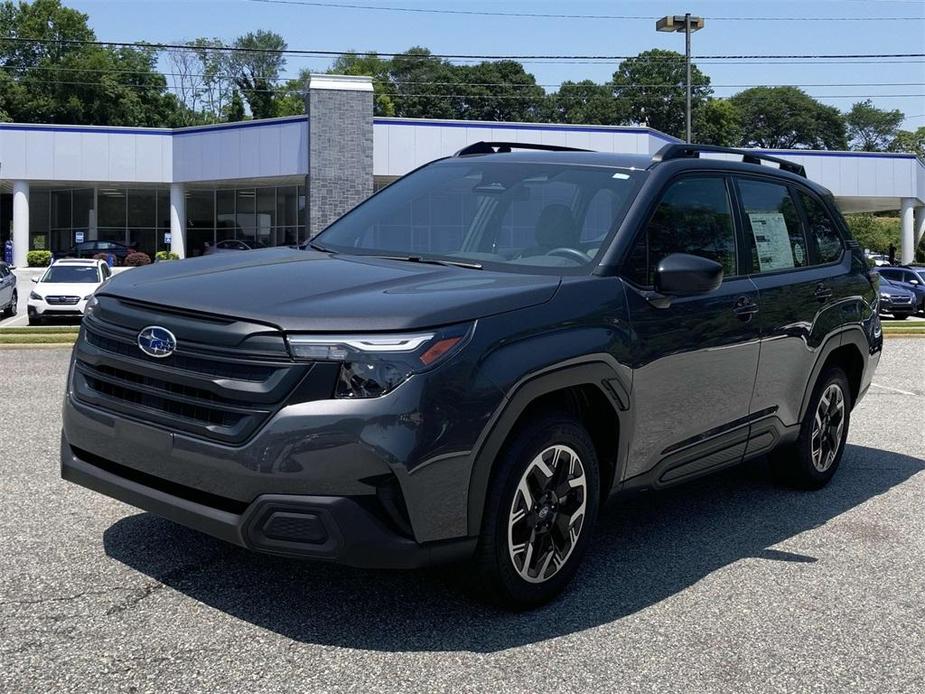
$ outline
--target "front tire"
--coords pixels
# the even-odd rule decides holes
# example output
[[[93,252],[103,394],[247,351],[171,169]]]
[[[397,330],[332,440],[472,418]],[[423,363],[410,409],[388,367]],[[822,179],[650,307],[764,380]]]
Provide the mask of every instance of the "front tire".
[[[834,475],[841,461],[848,433],[852,403],[852,395],[847,377],[842,369],[832,366],[823,372],[817,382],[802,422],[799,437],[796,443],[774,452],[772,459],[786,481],[795,486],[806,489],[819,489],[826,485]]]
[[[489,490],[475,562],[482,584],[491,596],[507,607],[526,608],[548,602],[560,592],[574,575],[590,540],[597,516],[600,496],[599,467],[593,444],[586,430],[574,418],[564,415],[548,415],[518,429],[500,454]]]
[[[10,304],[0,313],[0,317],[6,318],[15,316],[17,314],[18,302],[18,293],[14,290],[11,300]]]
[[[896,320],[906,320],[909,316],[909,314],[893,314],[893,318]]]
[[[39,316],[31,313],[28,317],[28,324],[31,326],[37,326],[43,324],[43,318]]]

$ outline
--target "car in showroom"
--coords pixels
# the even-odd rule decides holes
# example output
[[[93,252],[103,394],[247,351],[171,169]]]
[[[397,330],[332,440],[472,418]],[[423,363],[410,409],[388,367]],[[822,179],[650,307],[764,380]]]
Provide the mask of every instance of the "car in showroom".
[[[0,318],[8,318],[16,315],[18,304],[18,293],[16,288],[17,280],[11,268],[6,262],[0,261]]]
[[[910,266],[890,266],[888,267],[881,267],[876,270],[882,278],[886,278],[893,285],[897,285],[911,292],[915,298],[915,310],[920,313],[925,312],[925,273],[921,269]]]
[[[122,265],[127,255],[136,251],[133,247],[113,241],[105,240],[91,240],[78,243],[66,250],[54,254],[54,259],[73,258],[84,258],[91,259],[100,254],[113,257],[116,265]]]
[[[887,314],[898,320],[904,320],[916,313],[917,309],[917,298],[914,292],[902,284],[889,278],[878,269],[877,273],[880,277],[879,288],[879,313],[883,315]]]
[[[582,557],[594,544],[598,509],[611,495],[667,488],[765,454],[783,479],[803,489],[819,489],[831,480],[842,459],[852,411],[869,386],[883,347],[876,280],[828,191],[806,178],[802,165],[754,152],[696,145],[669,144],[653,156],[601,153],[548,145],[478,142],[402,177],[351,210],[297,250],[283,247],[254,251],[245,263],[230,253],[150,266],[116,276],[90,300],[73,353],[63,412],[60,473],[66,479],[250,550],[361,567],[412,568],[442,562],[466,562],[471,582],[505,605],[521,608],[549,601],[575,576]]]
[[[31,279],[35,285],[29,295],[27,303],[28,321],[30,325],[38,325],[50,318],[78,318],[83,316],[87,303],[97,289],[111,278],[111,271],[106,261],[90,259],[62,259],[55,262],[39,276]]]
[[[251,239],[226,239],[216,243],[214,246],[209,246],[204,250],[204,255],[209,255],[226,252],[255,250],[268,247],[264,243]]]

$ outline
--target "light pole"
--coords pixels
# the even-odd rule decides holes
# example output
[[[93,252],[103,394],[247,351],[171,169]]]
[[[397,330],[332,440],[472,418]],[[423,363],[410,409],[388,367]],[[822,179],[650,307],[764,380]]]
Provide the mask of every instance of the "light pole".
[[[691,34],[703,28],[705,23],[702,17],[694,17],[689,12],[682,16],[678,15],[668,16],[658,19],[656,25],[657,31],[664,32],[685,32],[686,90],[686,140],[689,144],[692,138],[691,109]]]

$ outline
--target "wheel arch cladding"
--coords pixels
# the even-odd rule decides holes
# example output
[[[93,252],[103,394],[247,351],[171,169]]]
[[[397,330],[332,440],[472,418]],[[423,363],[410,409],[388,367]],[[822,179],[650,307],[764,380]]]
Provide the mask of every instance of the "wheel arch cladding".
[[[822,346],[806,386],[800,411],[801,419],[805,413],[817,383],[824,371],[830,367],[838,367],[845,371],[850,387],[853,408],[858,399],[864,379],[864,371],[865,365],[864,350],[870,350],[869,344],[863,331],[857,327],[853,327],[831,336]]]
[[[468,498],[468,531],[470,535],[479,534],[484,508],[496,461],[504,446],[521,424],[541,412],[562,412],[575,416],[586,428],[594,444],[600,467],[602,500],[608,495],[619,474],[622,459],[620,453],[621,413],[627,405],[614,393],[621,388],[609,384],[622,383],[610,365],[604,362],[589,362],[557,368],[530,378],[515,388],[489,426],[486,434],[475,450]]]

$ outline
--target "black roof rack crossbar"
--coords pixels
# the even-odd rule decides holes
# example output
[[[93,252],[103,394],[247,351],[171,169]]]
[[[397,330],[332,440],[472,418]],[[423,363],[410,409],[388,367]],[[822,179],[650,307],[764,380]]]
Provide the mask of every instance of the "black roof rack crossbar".
[[[747,150],[710,145],[688,144],[667,144],[652,156],[653,163],[682,158],[699,158],[701,152],[731,154],[741,156],[743,163],[755,164],[759,165],[763,162],[772,162],[776,164],[783,170],[806,178],[805,170],[802,165],[780,158]]]
[[[511,142],[491,142],[479,141],[465,147],[456,152],[453,156],[458,157],[477,154],[509,153],[514,149],[549,151],[570,151],[574,152],[583,151],[591,151],[578,148],[557,145]]]

